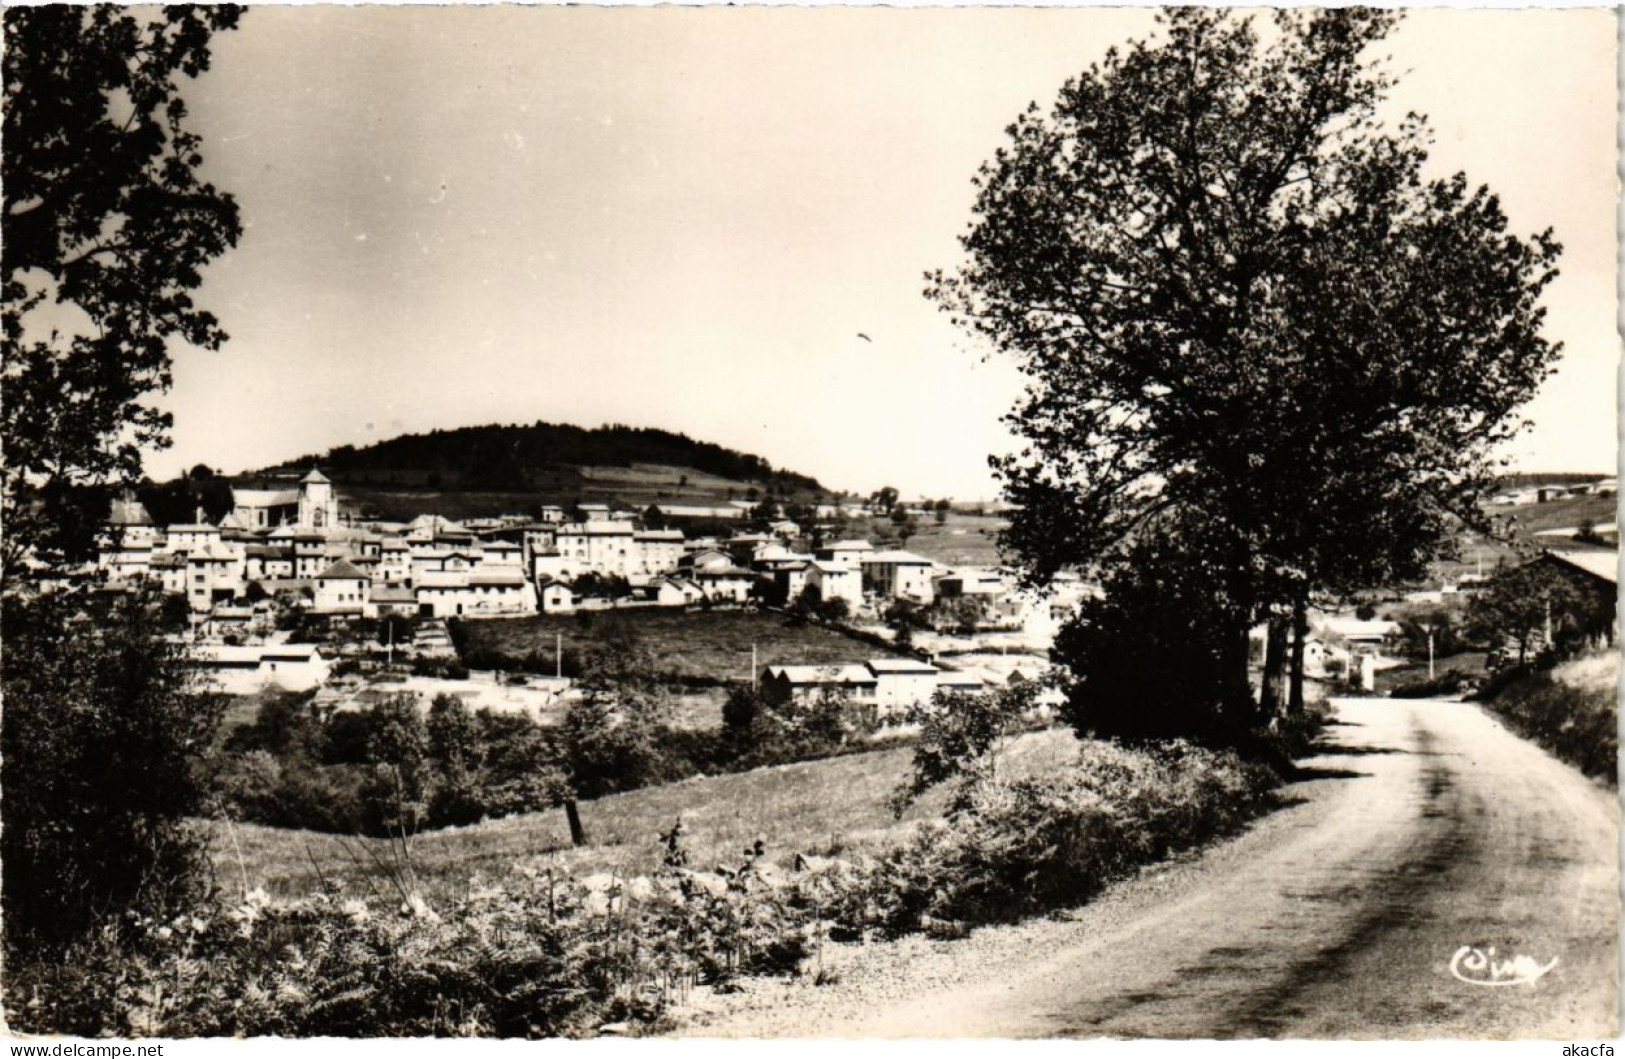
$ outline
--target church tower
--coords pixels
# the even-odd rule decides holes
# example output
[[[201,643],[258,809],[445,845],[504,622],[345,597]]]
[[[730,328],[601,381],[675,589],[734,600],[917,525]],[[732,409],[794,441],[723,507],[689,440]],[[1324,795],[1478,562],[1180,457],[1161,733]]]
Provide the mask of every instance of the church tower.
[[[338,525],[337,499],[331,482],[314,467],[301,481],[299,489],[298,526],[305,529],[330,530]]]

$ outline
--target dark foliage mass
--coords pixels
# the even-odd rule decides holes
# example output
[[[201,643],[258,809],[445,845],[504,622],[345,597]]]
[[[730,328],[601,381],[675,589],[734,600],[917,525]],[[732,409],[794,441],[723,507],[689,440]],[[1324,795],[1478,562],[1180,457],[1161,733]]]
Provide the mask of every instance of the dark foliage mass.
[[[528,425],[488,425],[405,435],[363,447],[342,446],[325,454],[304,456],[284,466],[294,468],[318,464],[337,481],[361,483],[370,481],[464,489],[525,490],[540,481],[549,469],[578,466],[625,466],[641,463],[687,468],[735,481],[761,483],[783,492],[819,493],[825,491],[814,478],[775,468],[762,458],[665,430],[615,425],[588,428],[540,422]]]
[[[67,598],[51,597],[29,602],[8,596],[4,601],[3,710],[0,782],[4,786],[3,881],[6,942],[51,948],[66,943],[109,914],[132,908],[157,915],[201,898],[205,849],[188,821],[206,809],[206,794],[192,763],[211,736],[224,706],[219,699],[195,692],[178,650],[164,641],[149,608],[138,601],[87,614]]]
[[[348,834],[392,835],[545,809],[558,804],[565,782],[554,740],[529,717],[470,710],[455,696],[438,696],[424,712],[413,696],[399,696],[366,710],[341,712],[323,721],[311,707],[308,693],[268,697],[252,723],[227,734],[221,746],[205,760],[204,771],[219,810],[235,820]]]
[[[98,487],[138,479],[143,448],[165,446],[171,418],[149,400],[171,384],[170,343],[216,350],[226,338],[217,321],[191,298],[207,263],[237,243],[241,228],[235,201],[199,178],[202,142],[187,126],[187,110],[178,87],[209,67],[211,33],[235,26],[240,12],[234,6],[125,9],[114,5],[7,7],[5,12],[4,138],[6,145],[0,298],[3,302],[5,399],[0,424],[7,525],[0,572],[10,578],[23,555],[54,562],[81,558],[91,550],[107,497]]]

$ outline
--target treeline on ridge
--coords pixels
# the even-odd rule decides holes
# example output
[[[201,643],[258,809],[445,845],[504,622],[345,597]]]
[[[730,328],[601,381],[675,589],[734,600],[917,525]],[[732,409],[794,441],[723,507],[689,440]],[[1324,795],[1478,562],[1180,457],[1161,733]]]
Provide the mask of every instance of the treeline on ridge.
[[[776,468],[763,458],[665,430],[612,424],[590,429],[538,421],[530,425],[488,425],[403,435],[362,447],[342,445],[323,455],[305,455],[284,465],[288,471],[317,465],[337,479],[358,482],[373,478],[386,479],[395,484],[419,484],[433,487],[524,490],[553,470],[571,466],[629,466],[638,462],[685,468],[736,481],[762,483],[779,492],[825,492],[815,478]]]

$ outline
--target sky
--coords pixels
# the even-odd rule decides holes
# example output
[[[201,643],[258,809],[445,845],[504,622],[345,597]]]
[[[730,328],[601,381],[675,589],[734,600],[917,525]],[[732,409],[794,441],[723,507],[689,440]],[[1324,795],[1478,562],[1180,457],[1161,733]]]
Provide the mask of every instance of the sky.
[[[534,421],[659,426],[756,454],[840,489],[973,499],[995,494],[986,456],[1013,446],[1001,419],[1021,390],[1015,370],[962,335],[922,295],[926,270],[955,265],[974,196],[970,178],[1028,102],[1050,103],[1065,80],[1153,24],[1149,9],[1038,9],[253,7],[237,31],[216,37],[213,68],[185,90],[209,179],[238,198],[246,228],[239,246],[209,267],[197,300],[219,316],[231,339],[220,352],[178,351],[171,394],[175,447],[148,460],[155,477],[201,462],[232,473],[344,444],[461,425]],[[1547,298],[1549,334],[1567,346],[1561,370],[1527,411],[1537,426],[1516,446],[1527,470],[1613,470],[1616,450],[1615,22],[1608,11],[1412,12],[1386,49],[1406,75],[1393,106],[1428,113],[1438,134],[1432,162],[1439,176],[1460,169],[1499,192],[1515,231],[1553,227],[1567,249]]]

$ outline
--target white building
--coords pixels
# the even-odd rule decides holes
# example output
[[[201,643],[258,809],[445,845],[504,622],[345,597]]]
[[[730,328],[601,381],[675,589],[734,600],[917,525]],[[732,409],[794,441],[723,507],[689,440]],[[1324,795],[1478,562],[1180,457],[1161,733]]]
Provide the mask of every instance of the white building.
[[[540,589],[540,606],[543,613],[572,613],[575,609],[576,601],[575,594],[568,584],[561,581],[549,580]]]
[[[913,706],[929,702],[936,689],[939,671],[935,666],[913,659],[873,659],[866,664],[876,681],[875,702],[882,715],[905,710]]]
[[[934,566],[932,560],[905,551],[890,550],[873,553],[862,558],[863,581],[866,588],[885,598],[903,598],[926,604],[932,603],[934,596],[933,576]]]
[[[186,656],[186,661],[200,672],[204,683],[225,694],[251,694],[271,688],[293,691],[307,690],[323,685],[329,674],[330,666],[314,645],[286,644],[251,646],[199,644],[191,647]]]
[[[637,559],[637,573],[647,576],[663,574],[677,569],[684,554],[684,537],[680,530],[641,530],[633,534]]]
[[[861,564],[865,558],[875,552],[874,546],[868,540],[843,540],[828,543],[815,551],[817,559],[827,562],[850,565],[855,569],[861,569]]]
[[[639,573],[640,558],[637,553],[636,532],[631,521],[589,520],[585,522],[561,526],[557,536],[557,550],[564,560],[563,577],[572,578],[589,573],[626,577]]]
[[[307,529],[322,530],[337,527],[339,523],[337,498],[332,483],[318,470],[314,468],[300,481],[298,520],[299,526]]]
[[[316,577],[312,609],[314,613],[360,615],[366,611],[372,579],[347,560],[341,559],[333,563]]]
[[[861,573],[857,569],[849,565],[821,560],[816,560],[808,565],[805,574],[805,586],[817,590],[821,600],[845,599],[851,608],[856,609],[863,601]]]

